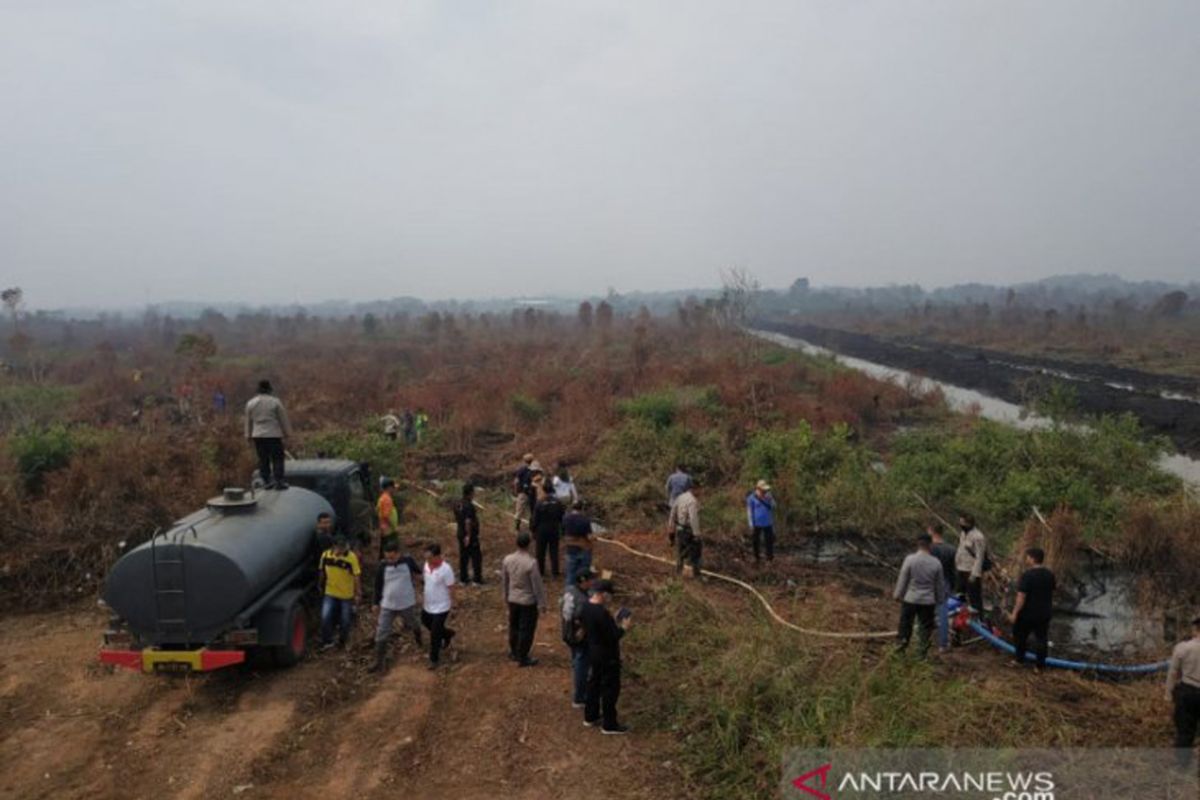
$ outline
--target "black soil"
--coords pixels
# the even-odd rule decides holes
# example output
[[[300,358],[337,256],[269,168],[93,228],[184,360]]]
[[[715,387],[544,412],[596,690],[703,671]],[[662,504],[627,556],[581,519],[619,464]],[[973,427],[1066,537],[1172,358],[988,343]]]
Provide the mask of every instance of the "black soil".
[[[760,329],[798,338],[833,351],[975,390],[1012,403],[1026,404],[1053,382],[1065,382],[1075,389],[1081,411],[1091,415],[1133,413],[1149,433],[1169,437],[1184,454],[1200,456],[1200,384],[1194,379],[1145,372],[1098,363],[1084,363],[1017,355],[965,346],[910,339],[886,339],[875,336],[812,325],[760,320],[754,326]],[[1163,397],[1163,393],[1184,394],[1192,400]]]

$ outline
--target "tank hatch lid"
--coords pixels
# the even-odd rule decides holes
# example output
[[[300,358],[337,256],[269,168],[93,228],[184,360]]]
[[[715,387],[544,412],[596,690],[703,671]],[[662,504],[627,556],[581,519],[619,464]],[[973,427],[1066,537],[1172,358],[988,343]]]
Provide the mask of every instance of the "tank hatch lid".
[[[208,508],[224,511],[232,511],[251,508],[257,504],[257,500],[254,494],[248,490],[236,487],[226,487],[221,495],[211,498],[207,502]]]

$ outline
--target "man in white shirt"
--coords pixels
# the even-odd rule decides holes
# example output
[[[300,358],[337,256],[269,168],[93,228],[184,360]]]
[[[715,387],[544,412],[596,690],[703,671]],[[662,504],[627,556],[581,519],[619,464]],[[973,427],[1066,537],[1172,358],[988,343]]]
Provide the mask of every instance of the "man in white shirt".
[[[429,669],[435,669],[439,666],[440,654],[443,647],[448,647],[456,632],[445,626],[453,604],[454,587],[456,583],[453,569],[443,560],[440,544],[432,543],[425,550],[426,560],[423,570],[424,586],[423,609],[421,617],[422,624],[430,630],[430,640]]]

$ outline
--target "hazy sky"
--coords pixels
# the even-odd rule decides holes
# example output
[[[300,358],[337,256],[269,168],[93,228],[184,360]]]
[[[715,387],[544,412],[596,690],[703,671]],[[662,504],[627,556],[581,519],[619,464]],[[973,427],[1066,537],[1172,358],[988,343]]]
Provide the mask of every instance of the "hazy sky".
[[[298,301],[414,295],[436,298],[713,286],[719,267],[742,264],[772,286],[805,274],[817,283],[1013,281],[1073,271],[1115,271],[1130,277],[1193,279],[1200,275],[1200,3],[1195,0],[695,0],[322,2],[246,0],[0,0],[0,284],[23,286],[32,307],[194,300]]]

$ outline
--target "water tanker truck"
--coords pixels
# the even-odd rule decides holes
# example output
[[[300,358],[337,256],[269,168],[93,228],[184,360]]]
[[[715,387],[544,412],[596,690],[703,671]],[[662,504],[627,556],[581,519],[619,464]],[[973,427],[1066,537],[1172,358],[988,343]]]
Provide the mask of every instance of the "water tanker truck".
[[[280,666],[292,666],[306,654],[310,611],[316,600],[316,566],[322,544],[316,541],[315,523],[320,512],[333,513],[338,531],[360,541],[369,534],[372,491],[366,466],[348,460],[289,461],[288,470],[289,489],[279,491],[229,490],[121,557],[107,576],[102,599],[114,615],[100,652],[100,662],[149,673],[209,671],[245,662],[256,650]]]

